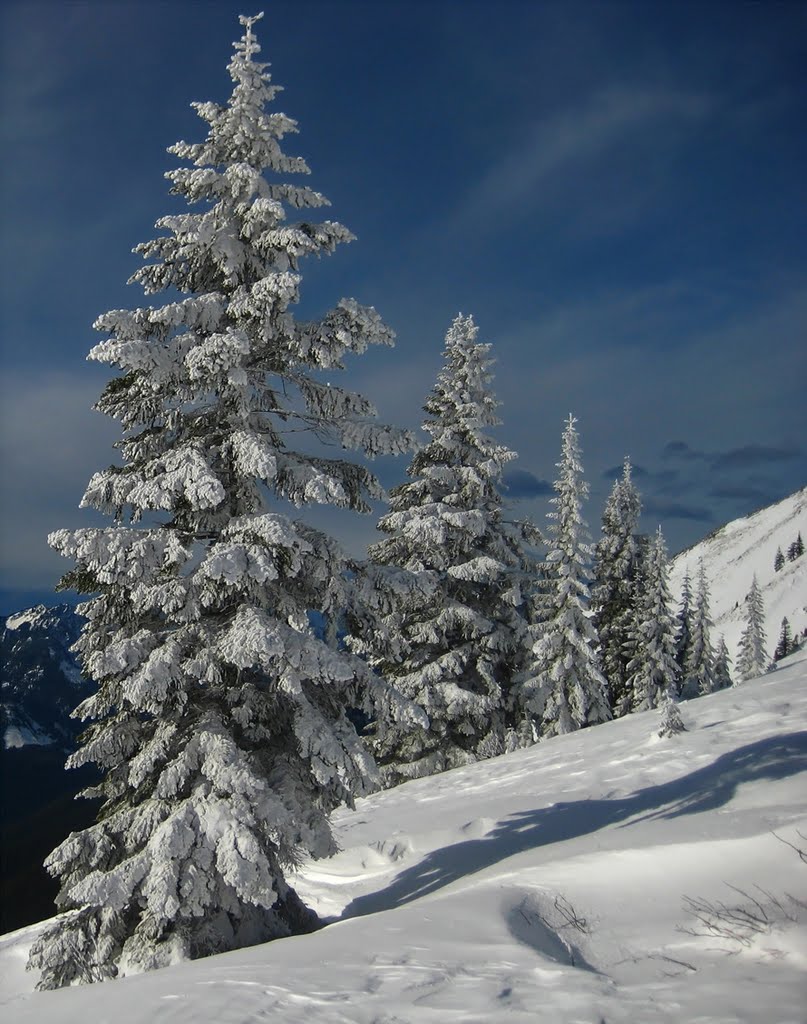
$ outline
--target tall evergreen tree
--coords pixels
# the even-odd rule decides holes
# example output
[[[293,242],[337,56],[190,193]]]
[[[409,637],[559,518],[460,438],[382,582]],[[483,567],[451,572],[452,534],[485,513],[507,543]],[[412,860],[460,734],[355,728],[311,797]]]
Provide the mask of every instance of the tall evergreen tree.
[[[730,667],[730,656],[724,635],[721,634],[719,639],[715,656],[715,666],[714,670],[715,684],[715,689],[719,690],[733,686]]]
[[[681,600],[676,622],[676,659],[680,672],[681,688],[684,684],[686,667],[689,659],[692,640],[693,599],[690,574],[687,570],[683,578]]]
[[[737,666],[737,681],[741,682],[764,674],[768,666],[768,656],[766,652],[765,615],[763,601],[756,575],[754,575],[750,591],[746,598],[747,614],[746,626],[740,638]]]
[[[708,583],[703,562],[700,562],[698,586],[691,622],[691,643],[687,660],[684,669],[684,692],[686,696],[697,696],[709,694],[716,689],[714,654],[711,639],[712,622],[710,616]]]
[[[524,671],[529,649],[527,609],[536,568],[527,548],[541,539],[535,527],[507,519],[501,491],[502,469],[516,454],[487,436],[487,429],[499,423],[492,384],[490,345],[477,342],[478,329],[471,318],[459,314],[446,334],[443,366],[425,404],[428,443],[416,453],[407,471],[409,480],[391,490],[390,509],[377,524],[386,537],[370,548],[370,559],[379,566],[431,574],[436,585],[430,596],[421,590],[416,599],[390,588],[388,578],[378,573],[379,588],[388,590],[388,601],[379,614],[355,621],[348,643],[425,711],[431,720],[428,728],[376,727],[373,749],[389,784],[429,774],[503,752],[507,732],[524,726],[525,707],[509,699],[512,682]]]
[[[562,734],[610,719],[611,715],[606,692],[606,684],[599,665],[597,635],[588,612],[587,566],[592,552],[582,514],[582,504],[588,494],[588,486],[584,480],[575,418],[570,415],[564,430],[559,475],[555,483],[556,498],[551,499],[556,511],[549,513],[551,537],[547,559],[546,621],[538,625],[538,637],[535,644],[532,675],[541,710],[541,732],[547,736]]]
[[[780,571],[783,567],[785,563],[785,558],[782,552],[781,547],[778,547],[775,555],[774,562],[774,569],[776,572]]]
[[[651,540],[646,534],[640,534],[635,536],[636,548],[635,564],[630,585],[630,605],[626,619],[626,630],[622,653],[626,668],[626,680],[623,696],[613,713],[618,716],[630,713],[633,709],[633,687],[628,682],[629,674],[626,667],[635,659],[641,657],[641,626],[644,617],[645,591],[645,583],[651,551]]]
[[[591,607],[599,640],[602,670],[607,682],[610,705],[614,716],[622,715],[630,708],[632,697],[627,681],[629,656],[627,644],[632,626],[633,602],[633,585],[637,578],[639,563],[639,545],[636,535],[641,509],[640,498],[631,478],[631,463],[625,457],[622,477],[615,481],[603,512],[601,540],[595,545],[594,556]]]
[[[774,654],[774,660],[778,661],[789,655],[795,648],[790,624],[788,618],[784,617],[782,621],[779,639]]]
[[[636,711],[659,707],[668,696],[674,699],[677,694],[679,670],[675,657],[674,621],[670,608],[667,551],[660,527],[649,547],[643,576],[636,590],[637,602],[633,640],[636,653],[627,666],[627,682],[632,694],[631,709]]]
[[[280,142],[296,125],[287,115],[264,110],[278,92],[258,54],[252,18],[241,18],[244,32],[228,68],[235,87],[227,104],[195,104],[209,131],[201,144],[178,143],[169,151],[189,165],[168,173],[173,191],[198,208],[157,222],[167,233],[138,247],[149,263],[133,275],[149,294],[169,291],[168,304],[105,313],[94,326],[109,336],[92,350],[89,358],[120,368],[96,406],[122,423],[121,464],[93,475],[81,504],[114,516],[114,526],[54,533],[49,542],[77,564],[61,584],[95,596],[81,609],[88,620],[78,645],[85,672],[99,688],[76,712],[91,723],[69,765],[97,764],[103,781],[88,793],[104,799],[96,825],[72,835],[50,855],[46,867],[61,880],[59,915],[34,942],[29,963],[42,971],[42,988],[110,978],[311,928],[314,920],[288,886],[283,871],[303,854],[327,857],[335,848],[327,817],[332,807],[377,785],[376,769],[344,712],[346,706],[369,703],[368,692],[382,685],[362,661],[319,642],[309,626],[310,609],[328,616],[352,603],[348,566],[335,540],[271,507],[272,495],[298,506],[318,502],[364,511],[381,487],[362,464],[322,455],[321,440],[370,453],[402,449],[408,438],[374,423],[371,403],[320,378],[341,366],[343,355],[394,338],[375,311],[346,298],[320,320],[297,322],[289,307],[298,300],[301,258],[329,253],[353,236],[335,221],[286,223],[287,212],[325,205],[321,194],[278,178],[308,171],[303,159],[284,155]],[[289,443],[309,436],[311,448],[295,450]],[[415,714],[401,699],[397,711]]]

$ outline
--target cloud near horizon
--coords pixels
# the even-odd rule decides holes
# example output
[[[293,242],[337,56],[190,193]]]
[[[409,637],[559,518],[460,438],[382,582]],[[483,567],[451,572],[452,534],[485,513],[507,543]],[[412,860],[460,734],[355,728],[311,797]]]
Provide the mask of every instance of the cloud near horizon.
[[[538,477],[530,471],[522,469],[513,469],[504,471],[503,482],[507,496],[511,498],[532,498],[553,494],[554,489],[551,483]]]
[[[804,456],[804,450],[794,446],[783,446],[763,445],[754,443],[722,452],[710,453],[694,449],[685,442],[677,440],[666,443],[660,457],[665,460],[676,459],[689,462],[702,461],[708,464],[713,471],[721,472],[745,471],[751,468],[765,467],[773,463],[794,460]]]
[[[643,500],[643,514],[647,517],[657,517],[661,519],[676,519],[707,523],[715,522],[713,512],[706,507],[694,505],[686,505],[676,501],[664,502],[651,497]]]

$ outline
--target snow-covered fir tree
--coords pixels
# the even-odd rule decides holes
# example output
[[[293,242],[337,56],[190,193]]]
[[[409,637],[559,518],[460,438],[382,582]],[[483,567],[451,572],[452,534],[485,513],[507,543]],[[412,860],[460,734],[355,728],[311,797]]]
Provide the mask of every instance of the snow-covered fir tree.
[[[668,559],[663,536],[660,527],[649,547],[642,574],[635,591],[636,601],[632,647],[635,653],[627,667],[627,681],[631,695],[631,710],[637,711],[660,706],[667,695],[674,698],[678,692],[679,669],[675,657],[674,621],[670,608],[670,596],[668,580]]]
[[[353,622],[348,644],[426,711],[430,722],[428,729],[376,725],[372,748],[389,784],[426,775],[503,752],[509,735],[511,746],[532,738],[527,708],[511,698],[510,685],[525,668],[529,647],[527,621],[536,567],[529,551],[541,538],[535,526],[507,519],[501,488],[502,469],[516,455],[489,437],[486,431],[499,423],[492,385],[490,345],[477,342],[478,329],[470,316],[458,315],[445,338],[444,364],[424,406],[427,416],[423,426],[430,439],[414,456],[407,473],[410,480],[390,490],[390,509],[377,524],[386,537],[369,549],[381,595],[378,612],[372,611]],[[432,593],[400,591],[386,573],[390,570],[404,570],[432,577]]]
[[[681,600],[676,622],[676,658],[680,672],[681,683],[683,686],[687,662],[689,658],[692,640],[692,627],[693,599],[690,576],[688,570],[683,577]]]
[[[737,666],[737,683],[762,675],[767,671],[769,660],[766,650],[767,639],[764,626],[765,618],[764,605],[756,575],[754,575],[749,593],[746,599],[747,621],[740,639]]]
[[[715,688],[717,690],[731,687],[733,684],[730,666],[731,660],[727,644],[724,635],[720,635],[715,655],[714,668]]]
[[[640,497],[631,477],[631,463],[626,457],[622,475],[614,483],[603,513],[601,540],[595,545],[591,607],[600,644],[601,667],[608,685],[609,702],[614,715],[619,716],[630,709],[632,697],[627,681],[627,667],[630,657],[626,649],[633,616],[633,584],[637,577],[640,547],[636,534],[641,510]]]
[[[782,552],[781,547],[778,547],[775,555],[774,562],[774,569],[777,573],[782,569],[785,563],[785,558]]]
[[[286,217],[327,203],[322,194],[282,179],[308,170],[302,159],[285,155],[280,144],[296,122],[266,108],[278,91],[258,53],[252,18],[241,18],[244,32],[228,68],[235,87],[227,104],[196,103],[208,135],[202,144],[177,143],[170,151],[186,165],[167,174],[174,192],[197,209],[160,219],[165,234],[137,248],[149,263],[133,275],[149,295],[169,291],[166,304],[105,313],[94,326],[108,336],[89,355],[122,371],[106,386],[96,407],[122,422],[121,464],[93,475],[81,504],[114,516],[114,526],[53,533],[50,544],[77,564],[61,584],[95,596],[81,608],[88,621],[78,645],[85,673],[99,688],[76,712],[89,726],[69,765],[96,764],[103,779],[90,793],[104,799],[96,825],[72,835],[48,857],[47,868],[60,879],[59,915],[34,942],[29,964],[41,970],[41,988],[106,979],[306,930],[316,922],[286,883],[284,871],[304,854],[322,858],[335,850],[327,812],[378,785],[377,770],[345,714],[345,707],[366,704],[381,683],[361,660],[319,641],[308,624],[310,610],[328,616],[351,605],[352,593],[346,563],[335,540],[283,512],[316,501],[365,512],[382,489],[363,463],[323,455],[322,441],[371,454],[409,448],[407,436],[374,423],[370,402],[328,382],[346,354],[394,339],[375,311],[346,298],[322,318],[302,323],[290,311],[299,296],[301,258],[328,254],[352,236],[340,223]],[[418,720],[416,711],[385,689],[384,708]]]
[[[714,691],[716,687],[714,653],[711,638],[711,626],[708,582],[702,561],[699,568],[698,586],[691,618],[690,646],[683,671],[682,694],[689,698],[708,694]]]
[[[597,635],[588,610],[589,596],[587,571],[592,551],[582,513],[582,504],[588,494],[588,486],[584,479],[575,417],[570,415],[563,433],[561,461],[557,465],[560,472],[555,484],[554,511],[550,512],[550,537],[546,568],[546,620],[537,626],[538,635],[534,646],[531,683],[536,693],[534,708],[541,713],[541,733],[546,736],[565,733],[611,719],[605,683],[599,664]]]

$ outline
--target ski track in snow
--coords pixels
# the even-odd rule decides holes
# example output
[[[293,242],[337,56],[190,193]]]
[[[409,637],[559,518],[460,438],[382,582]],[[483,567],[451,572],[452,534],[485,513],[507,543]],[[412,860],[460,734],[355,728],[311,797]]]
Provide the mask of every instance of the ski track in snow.
[[[807,832],[807,655],[802,651],[766,677],[680,706],[688,732],[662,741],[656,735],[658,712],[646,712],[372,796],[333,818],[341,852],[331,859],[305,865],[294,880],[299,893],[332,923],[318,932],[108,983],[46,993],[33,993],[34,977],[23,970],[28,948],[41,924],[0,938],[0,1013],[15,1024],[140,1024],[249,1024],[265,1021],[371,1024],[428,1024],[433,1021],[652,1024],[666,1022],[804,1024],[807,1001],[807,910],[742,946],[698,937],[681,930],[693,924],[683,905],[684,896],[739,902],[730,884],[760,897],[755,885],[786,901],[785,893],[807,900],[807,865],[776,836],[807,847],[797,834]]]

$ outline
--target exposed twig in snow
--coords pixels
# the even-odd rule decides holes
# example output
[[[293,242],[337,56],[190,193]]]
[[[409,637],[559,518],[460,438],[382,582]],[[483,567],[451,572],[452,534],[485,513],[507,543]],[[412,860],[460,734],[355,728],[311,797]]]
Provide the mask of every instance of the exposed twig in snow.
[[[554,907],[564,922],[560,927],[568,926],[584,934],[589,934],[590,930],[587,919],[579,915],[571,903],[561,894],[555,896],[554,903]]]
[[[803,849],[778,835],[774,832],[770,833],[779,841],[794,850],[800,858],[802,862],[807,863],[807,850]],[[797,829],[797,835],[807,843],[807,837],[799,831]]]

